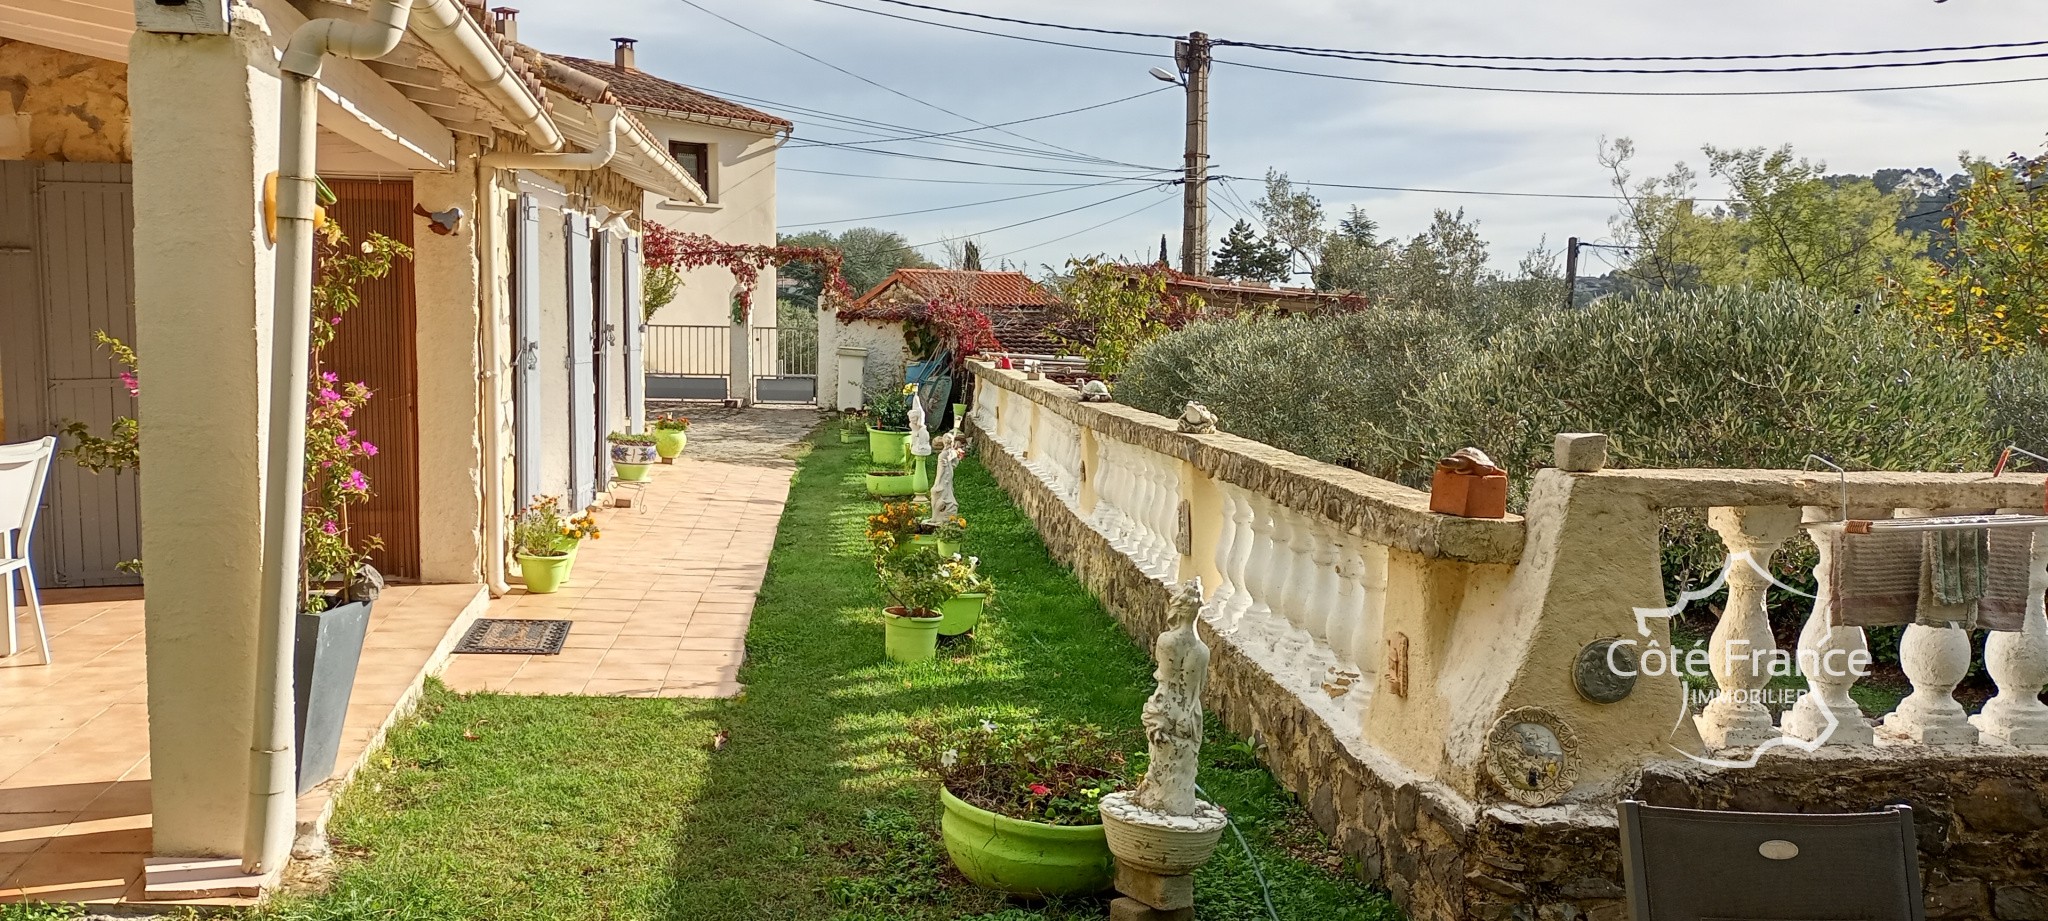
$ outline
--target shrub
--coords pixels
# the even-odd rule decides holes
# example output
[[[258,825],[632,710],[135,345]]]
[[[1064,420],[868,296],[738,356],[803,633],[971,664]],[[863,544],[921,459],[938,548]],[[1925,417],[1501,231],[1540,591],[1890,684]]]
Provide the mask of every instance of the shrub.
[[[1871,311],[1797,290],[1732,288],[1698,292],[1662,292],[1544,315],[1503,335],[1431,382],[1412,403],[1418,439],[1431,458],[1470,444],[1482,447],[1517,480],[1548,464],[1556,432],[1607,432],[1613,466],[1797,468],[1808,453],[1823,455],[1850,469],[1982,470],[1989,461],[1996,441],[1989,424],[1991,365],[1960,359],[1949,340],[1895,311]]]
[[[1306,456],[1396,479],[1422,462],[1402,409],[1439,370],[1461,360],[1471,347],[1460,325],[1451,318],[1425,311],[1396,310],[1323,317],[1251,318],[1202,322],[1156,340],[1139,349],[1118,385],[1118,397],[1126,403],[1168,416],[1177,415],[1186,399],[1198,400],[1217,413],[1224,430]]]

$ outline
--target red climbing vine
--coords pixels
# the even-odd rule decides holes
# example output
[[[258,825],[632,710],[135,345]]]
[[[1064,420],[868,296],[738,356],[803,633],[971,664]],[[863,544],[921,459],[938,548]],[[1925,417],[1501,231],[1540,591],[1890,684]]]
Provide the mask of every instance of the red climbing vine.
[[[924,358],[943,352],[949,352],[956,365],[981,352],[1003,350],[989,317],[979,309],[947,298],[933,298],[924,302],[908,301],[870,305],[838,311],[837,318],[842,323],[863,320],[903,324],[907,345],[914,356]]]
[[[738,288],[733,305],[733,323],[744,322],[750,315],[753,296],[762,268],[809,261],[824,271],[827,295],[851,298],[853,294],[841,276],[843,257],[840,251],[827,247],[802,247],[778,245],[725,243],[703,234],[680,232],[649,222],[645,228],[644,258],[649,266],[666,268],[678,272],[707,267],[724,268],[734,276]]]

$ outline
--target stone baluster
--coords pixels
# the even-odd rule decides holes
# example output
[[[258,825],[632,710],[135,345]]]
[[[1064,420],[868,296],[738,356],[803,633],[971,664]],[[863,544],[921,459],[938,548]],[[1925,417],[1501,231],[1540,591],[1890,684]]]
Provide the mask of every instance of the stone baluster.
[[[1913,623],[1904,629],[1899,652],[1900,665],[1914,689],[1880,725],[1879,734],[1891,739],[1929,745],[1968,745],[1979,741],[1979,730],[1972,725],[1964,708],[1954,697],[1954,690],[1968,673],[1972,652],[1967,630],[1945,626],[1933,627]],[[1921,517],[1936,514],[1934,509],[1898,509],[1896,517]]]
[[[1352,661],[1361,672],[1366,687],[1372,687],[1384,652],[1383,619],[1389,590],[1389,546],[1364,540],[1358,548],[1361,561],[1359,622],[1352,638]]]
[[[1280,562],[1278,547],[1279,520],[1274,513],[1277,505],[1261,496],[1251,504],[1251,526],[1253,537],[1244,572],[1248,603],[1241,615],[1250,619],[1258,633],[1267,629],[1274,614],[1275,588],[1278,583],[1276,570]]]
[[[1319,516],[1310,515],[1307,519],[1310,524],[1310,540],[1309,557],[1315,568],[1303,605],[1304,627],[1310,637],[1324,644],[1329,644],[1332,615],[1336,608],[1341,591],[1336,565],[1339,559],[1339,545],[1335,529]]]
[[[1215,551],[1214,564],[1218,576],[1216,586],[1209,599],[1210,611],[1216,615],[1225,615],[1230,610],[1237,592],[1236,573],[1232,565],[1237,537],[1236,508],[1238,501],[1234,488],[1224,483],[1216,482],[1217,492],[1221,500],[1219,536]]]
[[[1971,721],[1986,736],[2012,746],[2048,746],[2048,705],[2040,700],[2041,689],[2048,684],[2048,613],[2044,613],[2044,593],[2048,593],[2048,527],[2033,531],[2029,571],[2030,587],[2023,627],[2019,632],[1992,631],[1987,634],[1985,656],[1987,669],[1999,691]]]
[[[1819,556],[1814,571],[1817,588],[1813,605],[1799,638],[1797,660],[1809,689],[1783,717],[1783,731],[1788,736],[1825,745],[1873,745],[1873,729],[1848,691],[1862,675],[1852,670],[1852,661],[1867,669],[1869,658],[1865,629],[1860,626],[1831,626],[1829,612],[1831,593],[1828,574],[1832,564],[1831,542],[1824,532],[1814,534]],[[1835,521],[1838,507],[1806,507],[1804,517],[1807,523]],[[1882,514],[1884,510],[1852,509],[1850,517],[1867,518]]]
[[[1709,511],[1709,523],[1721,536],[1729,554],[1727,603],[1709,642],[1709,662],[1720,691],[1694,720],[1707,748],[1753,747],[1778,736],[1770,711],[1755,695],[1769,682],[1768,654],[1776,649],[1765,607],[1768,578],[1763,574],[1779,546],[1797,530],[1800,511],[1793,507],[1716,507]],[[1736,558],[1746,553],[1749,562]]]
[[[1138,526],[1138,552],[1136,556],[1142,570],[1152,575],[1157,572],[1161,558],[1158,528],[1158,508],[1163,500],[1152,454],[1141,449],[1134,451],[1137,490],[1132,510]]]
[[[1152,561],[1155,574],[1171,577],[1177,565],[1179,555],[1175,537],[1180,495],[1177,477],[1164,456],[1146,451],[1146,470],[1153,489],[1152,499],[1146,507],[1151,526],[1153,550]]]
[[[1359,548],[1359,538],[1342,529],[1333,529],[1331,545],[1333,558],[1334,592],[1325,627],[1325,641],[1341,664],[1348,667],[1356,668],[1354,642],[1362,618],[1364,593],[1362,583],[1364,560]]]
[[[1251,608],[1255,602],[1253,577],[1249,572],[1256,548],[1262,540],[1253,527],[1258,513],[1251,494],[1237,487],[1231,485],[1227,490],[1237,499],[1232,514],[1231,528],[1235,534],[1232,544],[1232,555],[1230,564],[1233,593],[1225,613],[1227,620],[1234,628]]]

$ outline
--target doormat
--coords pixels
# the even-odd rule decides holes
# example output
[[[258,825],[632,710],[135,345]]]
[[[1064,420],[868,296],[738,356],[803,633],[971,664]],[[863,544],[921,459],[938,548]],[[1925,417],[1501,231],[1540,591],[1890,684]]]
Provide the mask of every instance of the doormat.
[[[567,620],[507,619],[478,618],[453,651],[457,653],[543,655],[555,655],[561,652],[572,623]]]

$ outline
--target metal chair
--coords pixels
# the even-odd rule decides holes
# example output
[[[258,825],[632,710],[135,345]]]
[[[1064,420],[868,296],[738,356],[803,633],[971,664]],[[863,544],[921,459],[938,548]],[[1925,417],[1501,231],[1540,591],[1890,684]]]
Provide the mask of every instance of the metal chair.
[[[1870,814],[1787,814],[1708,811],[1657,807],[1625,799],[1620,805],[1620,831],[1625,882],[1632,921],[1694,921],[1705,918],[1739,921],[1797,921],[1821,918],[1856,918],[1865,921],[1924,921],[1925,914],[1911,807],[1900,805]]]
[[[14,587],[18,574],[23,584],[28,607],[36,623],[44,665],[51,661],[47,627],[44,621],[30,560],[30,540],[56,441],[55,437],[44,437],[41,441],[0,445],[0,598],[0,612],[4,612],[6,624],[7,656],[15,655],[19,650]]]

